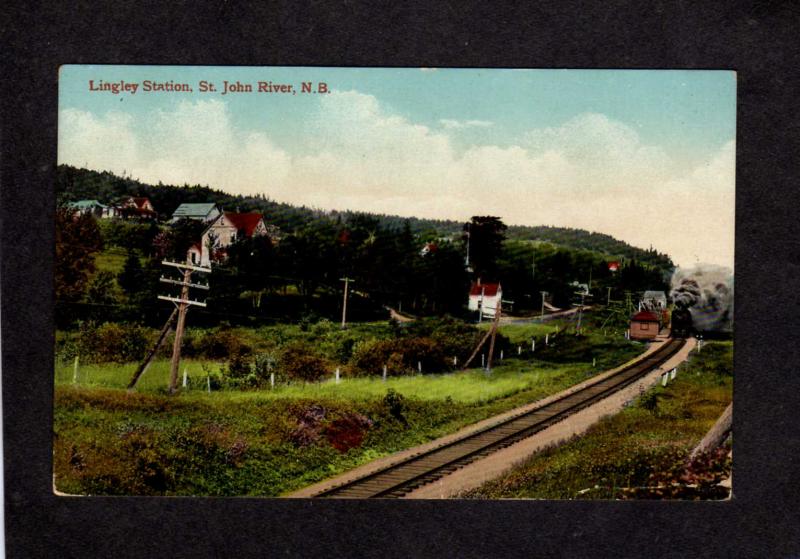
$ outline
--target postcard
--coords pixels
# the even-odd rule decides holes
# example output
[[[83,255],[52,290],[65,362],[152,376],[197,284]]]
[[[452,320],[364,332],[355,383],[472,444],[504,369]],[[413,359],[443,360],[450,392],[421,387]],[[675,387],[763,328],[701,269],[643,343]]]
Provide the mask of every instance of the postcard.
[[[59,71],[58,159],[55,255],[54,490],[58,495],[243,496],[272,498],[497,499],[726,499],[732,496],[733,308],[736,76],[732,71],[65,65]]]

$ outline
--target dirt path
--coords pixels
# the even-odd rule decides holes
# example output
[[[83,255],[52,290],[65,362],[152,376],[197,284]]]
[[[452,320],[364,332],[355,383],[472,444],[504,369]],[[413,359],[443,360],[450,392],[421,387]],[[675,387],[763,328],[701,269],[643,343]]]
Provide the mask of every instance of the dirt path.
[[[619,412],[625,404],[660,381],[662,372],[670,370],[686,360],[695,346],[695,339],[690,339],[684,347],[664,364],[638,381],[592,406],[583,410],[552,426],[503,450],[496,452],[481,460],[468,465],[448,476],[410,492],[403,498],[420,499],[436,499],[451,498],[467,490],[475,488],[487,481],[501,476],[521,461],[549,446],[563,442],[576,435],[582,434],[592,425],[605,416]],[[653,344],[649,350],[653,349],[659,344]]]
[[[496,423],[514,415],[545,405],[554,400],[581,389],[586,385],[606,377],[652,353],[663,343],[664,337],[652,345],[636,358],[618,367],[594,376],[561,392],[548,397],[508,411],[463,428],[455,433],[436,439],[432,441],[373,461],[335,477],[286,495],[291,498],[305,498],[378,470],[414,455],[439,446]],[[496,455],[504,455],[508,451],[524,445],[531,439],[537,440],[543,435],[566,424],[572,424],[567,420],[490,456],[485,459],[470,465],[436,482],[410,493],[407,497],[415,496],[419,491],[426,492],[421,498],[443,498],[454,493],[449,490],[451,485],[450,478],[457,478],[454,487],[460,487],[464,483],[462,472],[471,471],[473,467],[482,464]],[[483,479],[483,475],[476,472],[473,477],[482,480],[473,487],[489,478]],[[689,342],[677,356],[688,354]],[[435,495],[427,495],[427,490],[438,488]],[[572,416],[574,418],[595,408],[593,407]],[[495,472],[497,467],[489,465],[489,471]],[[639,383],[634,383],[634,387],[637,395]],[[603,400],[597,406],[603,406],[607,400]],[[465,489],[456,488],[455,494]],[[506,470],[493,474],[495,477]],[[469,474],[471,480],[474,474]]]

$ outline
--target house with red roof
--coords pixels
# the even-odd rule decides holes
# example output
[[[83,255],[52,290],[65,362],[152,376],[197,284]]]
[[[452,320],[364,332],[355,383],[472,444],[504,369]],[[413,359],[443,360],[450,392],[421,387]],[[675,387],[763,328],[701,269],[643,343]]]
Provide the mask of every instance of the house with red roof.
[[[480,279],[472,284],[469,292],[468,309],[472,311],[480,311],[483,316],[493,318],[502,298],[502,289],[500,283],[481,283]]]
[[[188,262],[203,266],[209,266],[212,261],[224,259],[226,249],[239,239],[268,234],[268,227],[264,222],[262,214],[254,212],[245,213],[229,212],[223,212],[209,225],[203,233],[201,240],[190,247],[187,256]]]
[[[158,215],[148,197],[128,197],[120,202],[117,207],[119,215],[127,219],[156,220]]]
[[[656,312],[644,310],[633,315],[630,322],[630,339],[639,340],[652,340],[658,335],[661,325],[659,316]]]

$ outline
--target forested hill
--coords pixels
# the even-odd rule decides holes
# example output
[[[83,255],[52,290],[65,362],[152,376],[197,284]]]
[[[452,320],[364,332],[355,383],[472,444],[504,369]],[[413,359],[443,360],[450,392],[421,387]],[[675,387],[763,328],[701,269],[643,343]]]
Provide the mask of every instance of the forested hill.
[[[88,199],[94,199],[107,204],[126,196],[140,196],[148,198],[162,217],[171,215],[180,203],[214,202],[229,211],[261,211],[283,230],[290,232],[322,217],[339,218],[346,222],[356,212],[342,211],[328,211],[276,202],[262,195],[256,196],[233,195],[207,186],[193,185],[174,186],[161,184],[151,185],[132,178],[119,176],[109,172],[99,172],[62,165],[58,167],[56,192],[59,203]],[[508,226],[507,237],[515,240],[542,241],[574,249],[581,249],[630,259],[662,269],[670,269],[673,265],[669,257],[652,249],[647,250],[632,246],[609,235],[570,228],[543,226],[513,226]],[[444,236],[461,234],[463,223],[452,220],[440,220],[413,218],[380,214],[370,214],[388,228],[401,228],[407,221],[414,233],[435,231]]]

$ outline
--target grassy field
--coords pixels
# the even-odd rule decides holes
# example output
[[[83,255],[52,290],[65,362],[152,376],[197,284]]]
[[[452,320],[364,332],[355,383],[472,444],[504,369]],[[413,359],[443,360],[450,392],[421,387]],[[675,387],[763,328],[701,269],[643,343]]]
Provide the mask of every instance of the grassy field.
[[[338,385],[332,378],[319,383],[278,384],[274,389],[267,388],[249,391],[229,390],[207,392],[206,371],[219,371],[221,363],[191,360],[184,362],[180,369],[181,381],[184,368],[188,371],[189,386],[185,393],[193,395],[213,397],[219,394],[227,398],[285,399],[326,398],[341,400],[362,400],[382,397],[388,389],[393,389],[409,397],[424,400],[443,400],[447,398],[465,403],[485,402],[508,396],[523,390],[534,390],[546,394],[550,391],[580,381],[597,372],[589,363],[552,364],[535,361],[529,362],[509,359],[493,368],[491,375],[479,368],[447,374],[388,377],[385,382],[379,377],[342,378]],[[79,366],[77,385],[84,388],[125,388],[137,366],[134,362],[129,364],[98,364]],[[140,379],[136,386],[139,391],[163,392],[168,384],[170,365],[169,360],[156,360]],[[69,385],[74,383],[74,368],[70,364],[56,367],[56,385]]]
[[[550,449],[536,455],[499,480],[492,481],[462,496],[468,498],[608,499],[619,498],[717,498],[721,495],[715,483],[731,472],[726,450],[685,472],[683,467],[686,456],[711,427],[732,399],[732,342],[709,343],[679,371],[677,378],[664,388],[658,387],[647,393],[620,413],[602,420],[581,437],[559,447]]]
[[[55,470],[57,487],[63,492],[85,494],[247,495],[274,496],[300,488],[380,457],[433,439],[480,420],[567,388],[610,366],[621,364],[645,349],[641,344],[590,336],[582,339],[560,335],[558,340],[530,355],[498,361],[490,374],[480,369],[441,374],[388,377],[343,377],[338,385],[331,378],[319,383],[280,384],[255,390],[220,389],[207,392],[206,377],[218,373],[223,363],[210,360],[184,360],[179,371],[188,370],[189,388],[172,397],[165,394],[170,361],[158,358],[141,378],[134,394],[124,390],[137,364],[79,364],[76,383],[71,361],[58,365],[55,371]],[[264,342],[264,336],[314,336],[314,325],[307,330],[243,331],[254,345],[261,343],[274,347],[275,340]],[[384,335],[383,326],[363,325],[369,335]],[[603,354],[603,362],[592,367],[592,355]],[[520,339],[531,333],[521,328]],[[343,335],[358,335],[356,328]]]
[[[116,275],[122,272],[127,255],[126,249],[119,247],[112,246],[105,249],[95,255],[95,266],[98,271],[107,271]],[[140,261],[144,267],[146,259],[140,256]]]

